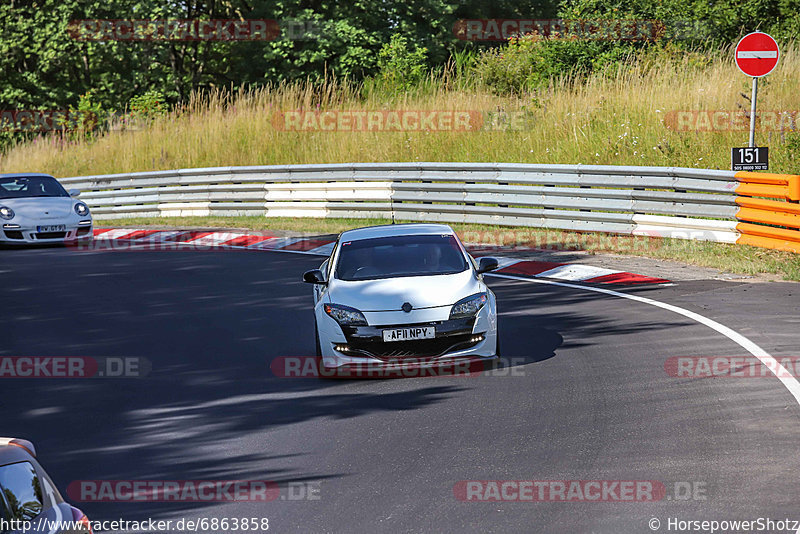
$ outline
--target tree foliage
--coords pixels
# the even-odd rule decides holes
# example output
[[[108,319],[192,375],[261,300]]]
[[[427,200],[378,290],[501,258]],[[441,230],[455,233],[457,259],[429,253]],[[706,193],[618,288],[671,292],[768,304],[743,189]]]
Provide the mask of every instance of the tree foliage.
[[[93,102],[110,111],[128,109],[131,99],[156,91],[167,105],[187,101],[192,91],[260,85],[295,79],[318,80],[330,75],[359,81],[378,74],[403,71],[402,61],[411,61],[410,71],[402,73],[401,86],[420,78],[418,68],[443,66],[450,58],[474,57],[462,51],[502,49],[503,43],[474,43],[457,40],[452,28],[458,19],[515,18],[630,18],[697,22],[709,32],[687,42],[717,47],[734,42],[739,35],[754,29],[771,30],[780,41],[798,37],[800,30],[800,0],[752,0],[745,3],[732,0],[664,0],[656,3],[649,0],[517,0],[378,0],[180,0],[173,2],[147,0],[11,0],[0,5],[0,109],[69,109],[78,105],[82,95],[91,93]],[[93,41],[76,39],[70,32],[70,21],[95,19],[180,20],[277,20],[284,32],[271,41]],[[485,68],[496,70],[497,83],[520,87],[517,68],[535,73],[523,83],[539,82],[567,70],[594,68],[600,63],[623,59],[631,45],[627,43],[535,43],[514,44],[502,58]],[[384,46],[393,47],[392,35],[404,38],[408,54],[394,57],[380,55]],[[501,71],[508,54],[523,59],[503,76]],[[423,63],[416,51],[425,49]]]

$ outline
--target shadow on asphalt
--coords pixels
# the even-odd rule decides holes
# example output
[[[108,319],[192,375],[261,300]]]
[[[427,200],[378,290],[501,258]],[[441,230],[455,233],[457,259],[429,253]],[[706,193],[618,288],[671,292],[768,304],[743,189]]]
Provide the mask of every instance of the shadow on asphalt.
[[[302,471],[281,467],[290,455],[279,454],[265,441],[262,454],[240,453],[242,443],[271,429],[312,420],[333,421],[375,414],[414,410],[439,403],[473,387],[472,382],[457,378],[435,380],[412,379],[390,389],[381,381],[374,383],[304,379],[282,379],[270,374],[269,362],[280,356],[313,356],[314,342],[310,289],[299,281],[301,273],[320,264],[320,258],[277,253],[250,254],[217,252],[95,252],[45,249],[4,254],[0,292],[0,324],[4,324],[0,356],[144,357],[152,363],[152,374],[139,379],[4,379],[1,405],[4,434],[33,440],[48,471],[62,490],[75,480],[269,480],[281,483],[347,477],[347,472],[332,472],[310,461]],[[556,356],[557,348],[590,345],[593,334],[613,335],[669,327],[666,323],[620,322],[581,313],[580,303],[605,296],[521,282],[490,280],[500,307],[503,356],[514,365],[534,366]],[[206,506],[198,503],[76,503],[92,518],[140,518]],[[536,303],[569,305],[570,312],[544,314]],[[326,437],[321,429],[319,440],[323,447]]]

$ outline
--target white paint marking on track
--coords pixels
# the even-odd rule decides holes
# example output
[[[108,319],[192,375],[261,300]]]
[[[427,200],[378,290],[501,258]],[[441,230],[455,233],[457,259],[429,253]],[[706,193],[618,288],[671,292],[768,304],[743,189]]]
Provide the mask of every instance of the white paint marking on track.
[[[332,253],[335,242],[331,242],[326,244],[307,251],[308,253],[316,255],[321,255],[328,256]]]
[[[571,281],[578,281],[619,273],[620,271],[580,264],[565,264],[537,274],[534,276],[548,278],[553,278]]]
[[[171,239],[185,232],[180,231],[158,231],[154,233],[138,240],[136,240],[140,243],[162,243]]]
[[[243,245],[242,248],[250,249],[255,250],[268,250],[275,246],[274,243],[281,238],[273,237],[268,237],[268,238],[249,245]]]
[[[515,258],[504,257],[498,256],[491,256],[498,260],[498,269],[501,269],[509,267],[521,262],[522,260]]]
[[[247,247],[248,249],[261,250],[279,250],[302,240],[302,238],[280,237],[276,237],[268,239]]]
[[[133,229],[111,229],[94,236],[95,240],[119,239],[138,231],[139,230]]]
[[[678,314],[700,323],[714,330],[728,338],[746,350],[761,361],[783,384],[800,406],[800,384],[795,377],[772,356],[751,340],[728,327],[702,315],[680,307],[637,295],[633,295],[598,287],[581,285],[495,273],[486,273],[490,276],[542,284],[546,284],[594,292],[627,299],[655,306]],[[800,534],[800,530],[796,533]]]
[[[212,234],[186,241],[194,245],[211,246],[221,245],[242,235],[241,233],[231,232],[213,232]]]

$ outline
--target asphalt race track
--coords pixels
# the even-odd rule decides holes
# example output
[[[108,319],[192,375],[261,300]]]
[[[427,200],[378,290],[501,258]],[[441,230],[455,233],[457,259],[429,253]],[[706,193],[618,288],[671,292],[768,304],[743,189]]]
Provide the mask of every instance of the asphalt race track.
[[[656,517],[666,532],[668,520],[799,519],[800,405],[777,378],[675,378],[664,369],[667,358],[682,356],[748,356],[746,351],[725,336],[687,317],[647,304],[563,286],[495,278],[489,281],[499,301],[504,367],[487,375],[386,380],[330,380],[276,377],[269,366],[279,356],[313,356],[314,342],[310,287],[299,282],[302,271],[318,266],[322,258],[274,252],[195,251],[95,252],[58,249],[3,250],[0,268],[0,356],[66,356],[146,358],[153,369],[141,378],[4,378],[0,400],[1,434],[34,440],[42,462],[64,495],[70,482],[84,480],[270,480],[281,486],[281,497],[269,503],[75,502],[92,520],[269,517],[270,532],[309,532],[653,532],[647,523]],[[696,281],[661,287],[619,289],[697,312],[736,330],[775,356],[800,356],[800,288],[797,284]],[[656,502],[463,502],[455,497],[454,486],[468,480],[606,481],[660,481],[667,493]],[[317,498],[289,498],[288,487],[318,487]],[[688,500],[677,488],[693,491]]]

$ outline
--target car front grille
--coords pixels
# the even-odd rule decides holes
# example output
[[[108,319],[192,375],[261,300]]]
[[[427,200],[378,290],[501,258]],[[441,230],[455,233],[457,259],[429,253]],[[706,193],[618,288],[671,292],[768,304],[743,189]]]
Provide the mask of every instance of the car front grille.
[[[66,232],[43,232],[39,233],[34,233],[33,235],[37,240],[54,239],[64,239],[66,236]]]
[[[9,239],[14,239],[21,240],[23,239],[23,235],[22,231],[18,230],[4,230],[5,235]]]
[[[343,331],[347,340],[347,344],[337,344],[336,350],[350,356],[372,357],[386,361],[399,360],[407,358],[426,359],[439,357],[448,353],[473,347],[483,340],[483,336],[472,332],[474,325],[475,318],[465,318],[428,323],[416,324],[373,326],[344,327]],[[436,338],[404,341],[383,342],[382,333],[383,329],[416,327],[414,326],[431,326],[436,329]]]

